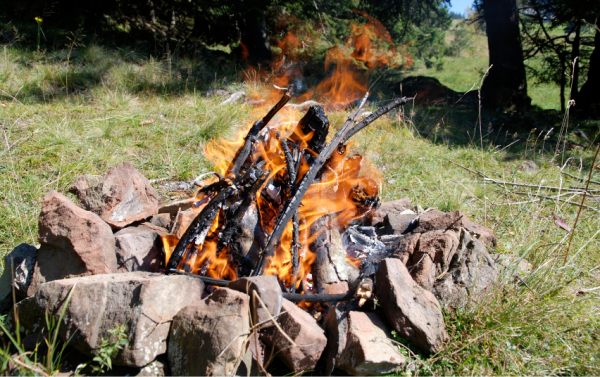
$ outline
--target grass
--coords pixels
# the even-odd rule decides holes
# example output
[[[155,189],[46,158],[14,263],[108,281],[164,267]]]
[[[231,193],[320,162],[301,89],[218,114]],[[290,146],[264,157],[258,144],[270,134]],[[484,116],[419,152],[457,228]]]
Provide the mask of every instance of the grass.
[[[583,185],[576,180],[560,173],[559,166],[575,176],[584,176],[589,169],[598,133],[598,122],[570,122],[566,142],[558,138],[562,117],[545,114],[525,115],[518,119],[509,115],[483,114],[480,136],[477,112],[450,108],[420,108],[407,106],[404,114],[390,115],[356,136],[353,149],[368,156],[372,167],[380,171],[382,201],[408,197],[418,206],[464,211],[471,219],[492,228],[499,239],[498,252],[526,258],[533,266],[533,272],[517,283],[505,276],[506,283],[485,301],[471,303],[465,310],[444,312],[452,339],[441,353],[425,360],[418,373],[456,374],[600,374],[599,351],[598,287],[600,282],[599,212],[583,209],[567,263],[562,266],[568,233],[553,224],[552,213],[573,224],[578,206],[551,199],[541,199],[537,195],[552,197],[556,192],[488,184],[451,161],[499,180],[565,187]],[[108,51],[95,45],[73,51],[70,64],[68,98],[63,83],[66,55],[63,50],[40,57],[14,48],[5,48],[0,57],[0,114],[1,137],[0,162],[0,256],[21,242],[37,245],[37,222],[41,198],[52,188],[65,194],[72,180],[82,174],[103,174],[110,167],[129,159],[147,178],[189,179],[214,168],[204,155],[203,146],[216,137],[232,138],[238,130],[263,115],[249,105],[218,106],[220,99],[203,97],[200,90],[219,86],[240,89],[235,70],[223,66],[216,72],[202,61],[180,60],[168,62],[122,50]],[[411,73],[433,75],[455,90],[466,90],[480,80],[479,70],[485,69],[486,58],[447,58],[446,71],[416,70]],[[520,168],[525,159],[535,161],[540,170],[527,173]],[[346,112],[329,113],[335,127],[342,125]],[[599,209],[598,197],[591,197],[585,204]],[[524,124],[537,127],[533,132],[517,127]],[[565,197],[577,203],[581,196]],[[153,123],[139,125],[150,118]]]

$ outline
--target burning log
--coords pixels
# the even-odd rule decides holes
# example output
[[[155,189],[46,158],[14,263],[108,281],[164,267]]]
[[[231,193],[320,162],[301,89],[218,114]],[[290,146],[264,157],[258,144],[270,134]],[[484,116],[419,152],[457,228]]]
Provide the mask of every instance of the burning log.
[[[348,272],[346,266],[345,253],[339,231],[338,225],[335,219],[334,215],[328,215],[320,218],[312,224],[310,230],[312,242],[309,247],[315,253],[317,257],[315,265],[313,269],[313,275],[318,293],[335,294],[341,294],[349,292],[348,279]]]

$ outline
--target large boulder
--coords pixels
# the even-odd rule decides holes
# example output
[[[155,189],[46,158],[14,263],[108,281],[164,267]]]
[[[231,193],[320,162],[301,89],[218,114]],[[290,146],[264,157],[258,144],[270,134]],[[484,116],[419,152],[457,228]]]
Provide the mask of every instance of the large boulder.
[[[53,190],[44,197],[38,223],[38,239],[41,244],[37,257],[37,261],[31,283],[28,289],[28,295],[32,295],[42,283],[54,280],[81,276],[113,273],[117,271],[117,261],[115,251],[115,240],[111,228],[99,217],[94,213],[81,209],[63,195]]]
[[[105,339],[115,339],[108,331],[124,323],[127,327],[129,343],[116,356],[114,363],[118,365],[142,367],[153,361],[155,357],[166,352],[171,319],[183,308],[191,302],[200,301],[204,286],[201,280],[181,275],[163,275],[144,272],[130,272],[102,275],[97,275],[52,281],[41,285],[35,295],[20,303],[20,318],[22,326],[32,332],[37,332],[44,324],[44,313],[46,309],[57,321],[64,308],[65,314],[60,326],[60,337],[85,354],[93,355]]]
[[[376,292],[387,320],[401,336],[410,339],[424,354],[432,354],[438,352],[448,338],[444,319],[439,302],[432,293],[419,286],[412,278],[406,267],[399,259],[387,258],[380,263],[376,276]]]
[[[16,247],[4,257],[4,267],[3,272],[0,278],[0,301],[11,295],[13,288],[17,298],[26,298],[27,290],[31,282],[37,257],[37,248],[28,244],[22,243]]]
[[[252,326],[264,322],[271,317],[275,317],[280,313],[282,305],[282,291],[276,276],[255,276],[253,277],[242,277],[228,284],[227,288],[248,294],[250,297],[250,302],[252,317]],[[259,300],[254,297],[255,291],[267,310],[262,306]]]
[[[249,327],[249,298],[246,294],[226,288],[222,288],[217,290],[204,300],[196,302],[184,308],[174,317],[169,339],[168,358],[170,367],[173,375],[182,376],[229,376],[234,372],[247,350],[247,338]]]
[[[135,169],[132,162],[124,162],[109,170],[104,179],[100,179],[96,176],[85,175],[78,178],[71,183],[70,191],[76,195],[80,203],[84,208],[97,214],[113,228],[120,229],[134,222],[157,214],[161,202],[160,197],[151,185],[148,179]]]
[[[165,255],[164,257],[162,240],[158,233],[152,229],[141,227],[127,227],[114,234],[116,242],[116,253],[119,272],[145,271],[150,272],[157,272],[164,267]]]
[[[290,301],[283,299],[282,307],[282,311],[277,320],[279,325],[289,338],[293,340],[295,344],[290,343],[286,337],[278,333],[280,331],[275,327],[271,327],[265,330],[261,338],[267,346],[274,347],[275,351],[280,359],[294,372],[299,372],[314,369],[321,355],[327,344],[327,339],[322,328],[317,323],[315,319],[308,313]]]
[[[470,298],[475,301],[479,301],[482,297],[490,292],[498,281],[499,273],[495,262],[488,252],[482,242],[472,236],[467,231],[463,230],[461,234],[460,246],[453,258],[448,271],[443,277],[436,281],[433,290],[434,294],[442,304],[452,307],[464,306],[468,302]]]
[[[370,313],[354,311],[347,312],[342,308],[338,307],[330,309],[325,318],[330,346],[328,345],[327,363],[328,373],[332,372],[334,366],[352,375],[379,375],[395,373],[401,371],[406,363],[406,359],[388,337],[389,329],[376,313]]]

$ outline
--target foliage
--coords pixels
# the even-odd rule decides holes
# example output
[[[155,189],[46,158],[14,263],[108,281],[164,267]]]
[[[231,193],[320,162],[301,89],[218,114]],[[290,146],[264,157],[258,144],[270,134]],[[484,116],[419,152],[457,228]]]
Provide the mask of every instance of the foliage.
[[[127,336],[127,325],[123,324],[117,324],[114,329],[107,330],[111,334],[111,338],[102,338],[102,343],[96,351],[96,355],[93,359],[91,363],[80,364],[77,369],[80,370],[85,370],[88,366],[92,372],[97,374],[104,373],[112,369],[112,358],[129,343]]]
[[[566,99],[565,89],[570,85],[574,97],[585,77],[586,71],[579,68],[588,66],[593,43],[593,31],[586,26],[585,19],[594,20],[600,15],[600,2],[588,0],[523,0],[521,8],[521,21],[524,40],[524,58],[530,60],[528,68],[534,77],[541,83],[553,82],[559,85],[561,89],[561,109],[565,111]]]

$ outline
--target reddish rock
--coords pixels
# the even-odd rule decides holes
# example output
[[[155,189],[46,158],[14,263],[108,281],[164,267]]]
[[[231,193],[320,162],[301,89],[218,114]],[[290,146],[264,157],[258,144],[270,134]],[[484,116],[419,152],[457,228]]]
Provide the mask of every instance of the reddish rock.
[[[113,228],[120,229],[132,223],[157,214],[160,203],[160,197],[144,176],[136,170],[131,162],[123,162],[110,170],[100,183],[97,176],[85,176],[77,178],[71,185],[71,192],[77,195],[80,203],[84,208],[97,214]]]
[[[242,277],[228,284],[227,288],[248,294],[250,298],[250,304],[252,316],[252,326],[269,319],[272,316],[276,316],[280,313],[282,305],[282,291],[276,276],[256,276],[254,277]],[[253,292],[256,292],[265,305],[266,311],[258,300],[253,297]]]
[[[388,337],[389,331],[384,323],[376,313],[370,313],[350,311],[344,319],[347,323],[342,326],[347,333],[342,337],[343,349],[335,359],[335,366],[352,375],[378,375],[389,374],[401,371],[406,363],[406,359],[398,350],[398,346],[394,345]]]
[[[127,227],[114,234],[116,242],[116,251],[118,267],[118,272],[127,272],[138,271],[157,272],[164,267],[164,257],[162,241],[158,233],[148,228],[136,227]]]
[[[446,231],[440,230],[426,232],[420,236],[417,250],[414,251],[407,265],[411,274],[416,282],[424,288],[431,291],[436,278],[448,270],[452,258],[458,247],[459,242],[456,233],[451,230]]]
[[[378,297],[385,315],[389,322],[402,337],[409,338],[424,354],[432,354],[439,351],[448,337],[442,312],[439,303],[432,293],[420,287],[411,277],[406,267],[400,260],[392,258],[386,258],[379,265],[376,277],[376,287]]]
[[[389,219],[394,218],[398,216],[408,214],[407,211],[411,211],[411,202],[409,198],[404,198],[393,201],[382,203],[380,207],[371,215],[371,226],[380,227],[390,227],[390,223]],[[398,225],[396,220],[395,222],[397,226]]]
[[[463,228],[483,242],[485,246],[495,248],[497,240],[492,230],[488,228],[473,222],[465,215],[461,211],[457,211],[446,213],[436,210],[420,214],[418,221],[418,225],[414,230],[414,232],[423,233],[430,231],[437,230],[456,229]]]
[[[115,240],[111,228],[94,213],[81,209],[64,196],[53,190],[44,197],[38,224],[39,231],[38,238],[41,246],[38,252],[37,262],[31,284],[28,289],[28,295],[32,295],[41,284],[48,281],[79,276],[115,273],[117,269],[117,263],[115,251]]]
[[[168,358],[172,375],[187,376],[212,376],[216,375],[229,376],[234,372],[238,362],[246,352],[246,336],[238,336],[248,332],[249,328],[249,298],[246,294],[226,288],[219,288],[205,300],[196,302],[184,308],[174,317],[169,339]]]
[[[293,371],[298,372],[314,369],[321,355],[327,344],[327,339],[322,328],[317,323],[315,319],[308,313],[300,308],[290,301],[283,299],[282,308],[282,312],[277,321],[285,333],[295,342],[297,346],[293,346],[285,337],[279,334],[276,327],[271,327],[265,330],[261,338],[269,348],[274,346],[275,351],[280,359]]]
[[[34,333],[45,325],[44,314],[46,309],[57,321],[70,292],[73,292],[65,310],[65,315],[60,325],[60,337],[82,352],[92,356],[105,339],[115,339],[108,331],[124,323],[127,327],[129,343],[114,357],[113,364],[120,365],[142,367],[153,361],[157,356],[166,352],[167,346],[167,338],[173,316],[190,302],[200,301],[204,285],[199,279],[178,275],[168,276],[143,272],[122,273],[90,276],[52,281],[41,285],[35,295],[19,304],[27,315],[20,317],[22,326]]]
[[[420,237],[420,233],[410,233],[394,240],[388,244],[388,248],[392,250],[392,256],[399,259],[406,265],[410,258],[414,253],[417,247],[418,242]]]

